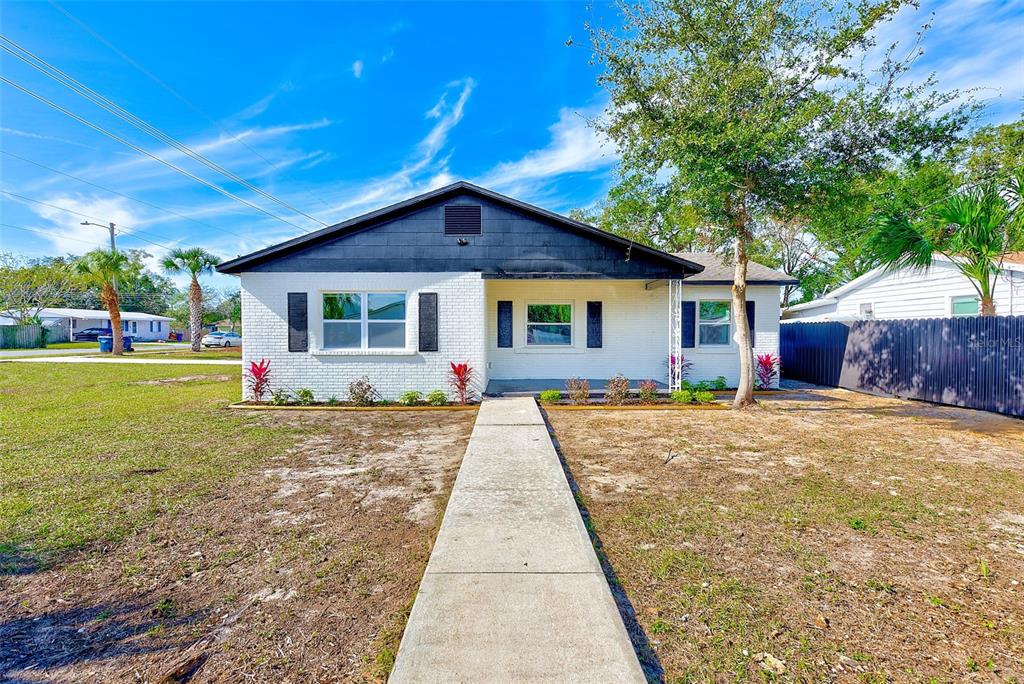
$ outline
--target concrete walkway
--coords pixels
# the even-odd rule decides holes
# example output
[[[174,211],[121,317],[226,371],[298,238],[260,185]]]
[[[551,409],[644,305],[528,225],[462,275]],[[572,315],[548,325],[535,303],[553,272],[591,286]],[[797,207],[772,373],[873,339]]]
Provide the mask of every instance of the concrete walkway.
[[[642,683],[646,681],[599,564],[539,410],[532,398],[484,399],[405,631],[389,683],[411,682],[593,682]]]
[[[223,359],[179,359],[167,358],[163,359],[153,358],[114,358],[110,357],[100,358],[92,356],[66,356],[62,357],[0,359],[2,361],[17,363],[103,363],[118,364],[203,365],[238,366],[242,364],[241,360]]]

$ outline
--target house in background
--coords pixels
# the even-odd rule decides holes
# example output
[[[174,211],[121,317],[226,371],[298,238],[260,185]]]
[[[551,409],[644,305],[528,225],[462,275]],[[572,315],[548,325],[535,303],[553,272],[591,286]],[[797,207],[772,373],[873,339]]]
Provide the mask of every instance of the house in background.
[[[38,314],[44,326],[50,330],[47,339],[51,342],[72,341],[74,334],[88,328],[111,328],[110,316],[106,310],[94,310],[67,308],[43,308]],[[170,332],[171,318],[147,313],[121,311],[121,318],[124,334],[131,335],[137,340],[141,341],[166,339]],[[0,324],[4,324],[3,317],[0,317]]]
[[[746,311],[733,312],[730,301],[731,273],[714,254],[669,254],[465,182],[460,182],[221,264],[218,271],[241,276],[242,328],[248,332],[243,352],[244,363],[269,358],[275,382],[288,388],[311,388],[319,399],[347,396],[348,384],[364,375],[388,399],[410,390],[446,389],[449,362],[467,362],[475,369],[477,390],[493,393],[561,388],[570,375],[591,379],[594,389],[616,373],[670,385],[668,358],[682,354],[694,364],[689,378],[695,381],[723,376],[734,386],[739,376],[738,350],[733,339],[737,314],[747,316],[754,330],[754,351],[778,353],[780,288],[794,279],[762,267],[753,266]]]
[[[888,273],[884,267],[876,268],[818,299],[786,308],[782,313],[783,321],[807,322],[876,319],[900,319],[974,316],[980,314],[980,304],[976,289],[946,257],[937,256],[930,270],[903,269]],[[1024,253],[1017,252],[1006,256],[996,282],[994,297],[997,315],[1024,315]]]

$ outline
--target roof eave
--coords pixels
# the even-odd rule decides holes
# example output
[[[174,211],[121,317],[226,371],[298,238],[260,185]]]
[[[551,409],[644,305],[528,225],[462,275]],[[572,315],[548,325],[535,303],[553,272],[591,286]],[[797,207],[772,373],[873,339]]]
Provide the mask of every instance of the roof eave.
[[[545,217],[551,220],[591,234],[598,238],[611,241],[676,265],[694,274],[704,271],[704,266],[663,251],[643,245],[584,223],[481,187],[465,181],[458,181],[441,188],[421,194],[318,230],[221,263],[216,270],[221,273],[234,275],[243,272],[246,266],[259,264],[275,255],[283,255],[293,250],[356,227],[431,201],[446,194],[460,190],[470,191],[500,203],[508,204],[518,209]]]

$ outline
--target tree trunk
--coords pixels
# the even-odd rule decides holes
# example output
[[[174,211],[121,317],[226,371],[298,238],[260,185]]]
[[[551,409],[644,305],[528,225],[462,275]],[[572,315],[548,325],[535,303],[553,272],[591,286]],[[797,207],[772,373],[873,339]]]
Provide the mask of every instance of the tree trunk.
[[[750,339],[750,332],[746,314],[746,286],[748,261],[746,240],[738,235],[735,245],[735,261],[734,282],[732,286],[732,310],[735,321],[736,330],[734,338],[738,346],[740,361],[740,372],[738,385],[732,408],[739,409],[754,404],[753,391],[754,377],[753,351]]]
[[[112,354],[116,356],[123,356],[123,335],[118,293],[113,286],[108,284],[104,286],[101,292],[101,299],[106,306],[111,320],[112,344]]]
[[[189,320],[191,343],[191,350],[198,353],[200,350],[202,319],[202,291],[196,276],[193,275],[189,291]]]
[[[980,298],[980,316],[996,316],[996,311],[994,298],[990,296],[986,297],[984,296]]]

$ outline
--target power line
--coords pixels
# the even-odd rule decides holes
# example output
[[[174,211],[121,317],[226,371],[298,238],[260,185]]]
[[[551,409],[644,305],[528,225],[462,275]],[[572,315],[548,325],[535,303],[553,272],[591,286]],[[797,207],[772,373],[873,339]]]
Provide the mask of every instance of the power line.
[[[267,164],[273,172],[280,172],[285,179],[289,177],[279,170],[279,164],[273,162],[224,127],[208,114],[114,45],[83,21],[76,17],[63,7],[53,0],[49,0],[51,5],[80,27],[137,70],[185,105],[211,123],[223,134],[228,136]],[[315,193],[304,191],[308,195],[313,197],[326,208],[330,207],[328,203],[321,197]]]
[[[0,48],[84,98],[151,136],[181,152],[192,159],[242,185],[251,191],[293,212],[301,215],[326,227],[327,223],[307,213],[257,186],[197,152],[119,105],[71,76],[7,37],[0,35]]]
[[[48,207],[85,218],[106,223],[111,223],[109,220],[43,201],[31,198],[15,193],[6,190],[0,189],[0,193],[5,194],[18,199]],[[172,247],[147,239],[136,234],[136,230],[130,226],[122,225],[121,228],[131,231],[127,233],[120,231],[116,234],[128,237],[132,236],[159,247],[170,250]],[[174,242],[173,238],[153,234],[156,237]]]
[[[217,185],[198,176],[174,164],[83,118],[52,101],[0,74],[0,81],[7,84],[106,136],[200,183],[229,198],[239,202],[268,216],[305,232],[306,228],[275,214],[260,206],[246,200]],[[245,236],[223,229],[240,238],[245,239]]]
[[[59,235],[59,236],[47,231],[4,223],[0,223],[0,226],[4,227],[38,234],[50,237],[58,237],[61,239],[66,239],[94,246],[96,243],[82,239],[64,235]]]
[[[215,230],[224,230],[217,226],[185,215],[145,200],[140,199],[90,181],[75,175],[53,168],[41,163],[4,150],[0,150],[2,154],[36,166],[43,169],[72,179],[99,189],[164,212]],[[148,228],[138,232],[149,232]]]

